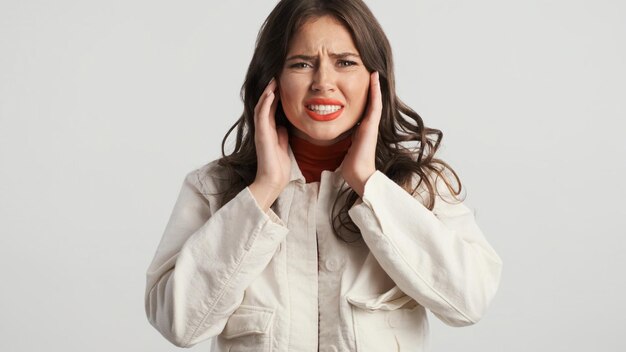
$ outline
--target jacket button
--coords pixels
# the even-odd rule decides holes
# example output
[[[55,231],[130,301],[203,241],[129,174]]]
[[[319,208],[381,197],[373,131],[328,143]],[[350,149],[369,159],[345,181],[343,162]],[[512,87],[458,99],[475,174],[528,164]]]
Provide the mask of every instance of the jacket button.
[[[328,271],[335,271],[339,269],[339,265],[340,265],[338,260],[333,258],[330,258],[325,261],[325,266]]]

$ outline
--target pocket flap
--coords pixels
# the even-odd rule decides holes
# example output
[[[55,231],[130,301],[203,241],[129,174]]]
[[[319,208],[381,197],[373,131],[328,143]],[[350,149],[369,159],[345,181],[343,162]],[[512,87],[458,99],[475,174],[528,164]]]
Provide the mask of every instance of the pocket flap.
[[[416,303],[413,298],[407,295],[398,288],[398,286],[395,286],[385,293],[372,296],[345,296],[348,302],[357,307],[370,310],[395,310],[400,308],[412,301]]]
[[[274,309],[262,307],[245,305],[240,305],[238,309],[232,314],[228,320],[222,333],[222,336],[227,339],[231,339],[241,336],[253,334],[264,334],[269,330],[271,321],[274,314]]]

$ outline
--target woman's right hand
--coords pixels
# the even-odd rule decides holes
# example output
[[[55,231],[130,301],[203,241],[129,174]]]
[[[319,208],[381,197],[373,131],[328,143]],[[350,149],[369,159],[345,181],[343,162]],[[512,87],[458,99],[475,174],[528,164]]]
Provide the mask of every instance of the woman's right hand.
[[[263,210],[267,211],[288,183],[290,178],[291,162],[288,152],[288,132],[284,126],[276,126],[275,113],[279,98],[274,92],[278,86],[274,77],[263,92],[254,110],[255,142],[257,157],[257,172],[254,182],[249,186],[250,190]]]

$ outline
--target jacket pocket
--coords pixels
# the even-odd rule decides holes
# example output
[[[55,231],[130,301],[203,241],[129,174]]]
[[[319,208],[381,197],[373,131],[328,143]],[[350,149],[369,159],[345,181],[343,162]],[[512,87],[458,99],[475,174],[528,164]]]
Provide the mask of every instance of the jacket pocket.
[[[411,307],[415,306],[417,302],[401,291],[398,286],[394,286],[393,288],[384,293],[378,295],[364,296],[346,296],[346,298],[350,304],[356,307],[367,310],[382,310],[389,311],[401,308],[405,305]]]
[[[228,351],[238,352],[257,351],[271,351],[272,329],[274,313],[275,309],[249,305],[240,305],[238,309],[230,316],[221,335],[228,346]]]
[[[403,292],[396,285],[393,288],[381,294],[366,296],[346,296],[347,301],[351,304],[357,352],[384,351],[423,351],[427,340],[428,326],[425,309],[414,300]]]

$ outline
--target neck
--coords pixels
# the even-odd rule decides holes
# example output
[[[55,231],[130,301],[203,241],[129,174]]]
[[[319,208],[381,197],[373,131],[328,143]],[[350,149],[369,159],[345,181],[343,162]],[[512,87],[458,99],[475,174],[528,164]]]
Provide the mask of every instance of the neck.
[[[351,144],[351,138],[350,134],[343,135],[339,138],[334,139],[335,143],[324,145],[317,145],[304,138],[294,134],[289,137],[289,142],[298,165],[305,178],[307,183],[320,181],[322,170],[329,170],[334,171],[340,166]]]

